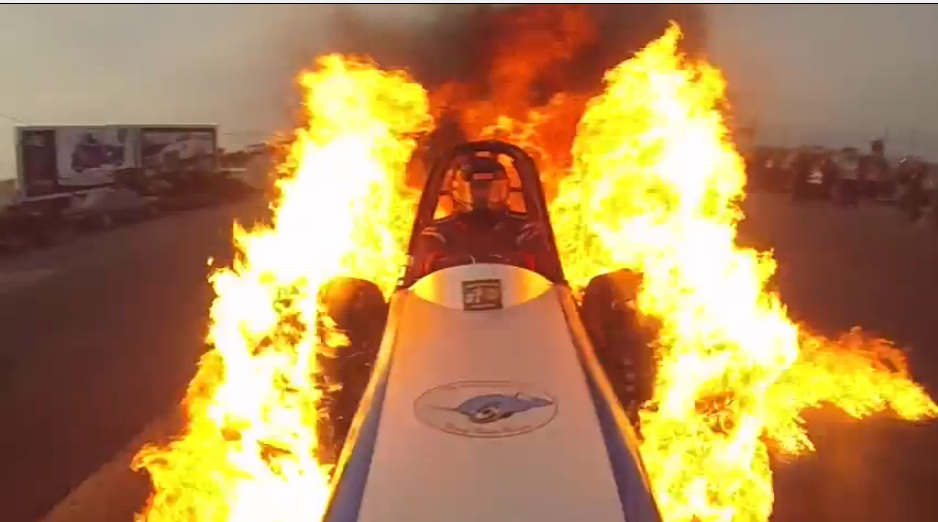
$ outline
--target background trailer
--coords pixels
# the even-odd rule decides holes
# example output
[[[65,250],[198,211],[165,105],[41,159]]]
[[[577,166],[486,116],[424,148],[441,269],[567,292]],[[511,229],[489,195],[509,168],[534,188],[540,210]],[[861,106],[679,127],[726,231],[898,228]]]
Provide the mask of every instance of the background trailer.
[[[115,172],[127,169],[140,168],[149,176],[170,175],[183,175],[190,172],[211,172],[217,168],[217,125],[104,125],[100,126],[20,126],[16,130],[17,175],[25,198],[51,196],[107,186],[113,183]]]

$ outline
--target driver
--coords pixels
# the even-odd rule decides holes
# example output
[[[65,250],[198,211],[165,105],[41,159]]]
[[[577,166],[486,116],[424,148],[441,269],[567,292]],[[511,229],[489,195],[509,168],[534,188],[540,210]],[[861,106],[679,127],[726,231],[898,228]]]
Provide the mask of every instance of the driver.
[[[447,259],[453,259],[453,265],[467,262],[511,262],[533,270],[535,262],[532,253],[538,251],[543,241],[543,227],[539,224],[514,215],[509,210],[509,183],[505,167],[494,157],[476,156],[464,163],[455,174],[453,180],[452,197],[456,211],[454,215],[424,229],[418,239],[418,250],[426,254],[417,258],[426,260],[422,272],[429,273]]]

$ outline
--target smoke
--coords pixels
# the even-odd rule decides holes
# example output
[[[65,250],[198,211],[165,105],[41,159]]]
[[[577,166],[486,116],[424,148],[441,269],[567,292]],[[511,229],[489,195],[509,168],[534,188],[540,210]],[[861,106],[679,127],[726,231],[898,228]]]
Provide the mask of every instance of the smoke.
[[[588,98],[600,90],[604,73],[662,35],[671,22],[679,23],[684,35],[683,50],[692,55],[703,52],[708,34],[704,5],[490,5],[304,6],[291,14],[289,22],[295,25],[281,29],[293,39],[287,44],[301,67],[309,65],[312,57],[329,52],[367,56],[384,68],[404,69],[429,90],[437,125],[415,153],[406,183],[419,187],[427,168],[442,152],[467,139],[498,137],[516,143],[532,153],[543,171],[558,172],[571,161],[570,152],[577,125]],[[494,137],[490,130],[505,118],[521,126]],[[529,117],[533,109],[541,116],[534,138],[521,136],[533,124]],[[318,26],[328,31],[313,34],[306,28]]]
[[[684,50],[690,53],[702,51],[706,42],[707,30],[704,5],[560,5],[534,5],[496,6],[482,5],[421,6],[419,11],[405,7],[387,8],[342,6],[334,9],[329,25],[333,29],[328,48],[340,52],[368,55],[384,67],[403,67],[431,90],[448,83],[479,86],[489,81],[500,56],[517,51],[519,40],[540,41],[560,52],[550,63],[543,63],[538,75],[548,77],[553,89],[578,91],[598,87],[604,72],[662,34],[670,21],[678,22],[684,31]],[[553,67],[563,63],[561,72]]]
[[[530,150],[541,150],[537,159],[541,166],[568,164],[569,152],[580,116],[587,100],[601,89],[603,74],[664,33],[671,21],[680,24],[684,37],[681,45],[688,55],[703,53],[708,33],[704,5],[562,5],[550,4],[495,6],[477,3],[473,5],[444,5],[302,6],[289,13],[288,25],[279,29],[288,39],[288,60],[294,60],[297,70],[310,65],[313,57],[329,52],[369,57],[384,68],[404,69],[429,90],[438,126],[415,155],[416,162],[432,163],[433,157],[462,141],[492,136],[490,129],[504,117],[529,128],[532,108],[542,116],[533,142],[509,129],[507,139]],[[314,33],[309,28],[318,27],[324,30]]]

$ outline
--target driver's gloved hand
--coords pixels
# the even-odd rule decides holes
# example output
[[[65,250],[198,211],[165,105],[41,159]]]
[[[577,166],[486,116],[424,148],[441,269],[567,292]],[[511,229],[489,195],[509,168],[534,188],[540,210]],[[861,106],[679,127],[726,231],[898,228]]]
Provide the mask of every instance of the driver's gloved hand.
[[[522,245],[533,240],[539,239],[545,234],[545,230],[542,224],[537,222],[533,222],[523,225],[517,237],[517,245]]]
[[[424,228],[420,233],[419,237],[424,240],[436,241],[443,245],[445,245],[447,242],[445,235],[440,231],[438,227],[430,225]]]

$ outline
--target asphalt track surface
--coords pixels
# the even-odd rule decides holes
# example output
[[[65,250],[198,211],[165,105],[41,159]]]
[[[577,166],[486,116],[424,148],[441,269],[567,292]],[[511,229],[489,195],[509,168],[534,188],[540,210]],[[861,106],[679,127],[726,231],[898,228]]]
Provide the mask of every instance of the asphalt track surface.
[[[262,214],[263,205],[243,205],[179,214],[144,224],[82,238],[49,249],[0,260],[0,406],[3,412],[3,464],[0,468],[1,519],[7,522],[35,522],[73,491],[68,504],[106,503],[115,520],[129,520],[145,494],[145,481],[107,487],[106,496],[87,477],[95,473],[127,476],[126,460],[141,440],[164,436],[169,424],[153,422],[166,417],[182,396],[200,354],[212,292],[206,282],[206,258],[230,259],[230,222],[236,217],[250,221]],[[778,285],[794,316],[830,334],[859,323],[908,347],[916,377],[938,393],[938,232],[902,223],[897,217],[874,210],[851,211],[818,204],[792,205],[784,196],[752,196],[742,234],[747,243],[774,249],[780,262]],[[910,426],[884,417],[857,422],[827,411],[808,414],[819,453],[794,462],[778,464],[776,521],[904,522],[938,520],[938,496],[931,491],[938,482],[938,425]],[[64,515],[55,520],[106,520]]]

